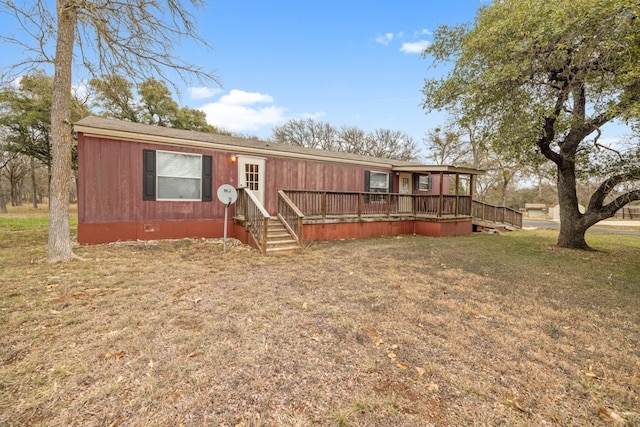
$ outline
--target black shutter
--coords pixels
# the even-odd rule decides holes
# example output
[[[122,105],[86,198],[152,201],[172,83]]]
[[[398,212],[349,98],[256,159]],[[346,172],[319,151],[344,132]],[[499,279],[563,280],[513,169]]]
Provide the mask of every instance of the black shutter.
[[[212,201],[212,156],[202,156],[202,201]]]
[[[393,173],[389,173],[388,184],[389,188],[388,191],[389,193],[393,193],[394,187],[394,175]]]
[[[156,154],[155,150],[151,150],[143,149],[143,200],[149,200],[153,201],[156,200]]]
[[[413,174],[413,190],[415,191],[419,190],[419,181],[420,175],[418,174]]]
[[[370,182],[370,171],[365,171],[365,186],[364,190],[365,192],[369,192],[371,191]],[[369,196],[368,194],[364,196],[364,203],[370,203],[370,194]]]

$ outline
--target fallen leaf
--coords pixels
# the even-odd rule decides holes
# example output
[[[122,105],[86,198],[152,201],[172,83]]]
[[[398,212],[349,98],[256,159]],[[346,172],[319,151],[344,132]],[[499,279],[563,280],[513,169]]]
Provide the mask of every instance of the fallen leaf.
[[[418,374],[418,377],[422,377],[426,372],[425,368],[417,367],[415,368]]]
[[[153,359],[150,359],[149,364],[148,362],[148,367],[152,369],[153,369],[154,365]]]
[[[106,353],[104,356],[105,361],[106,360],[111,358],[114,356],[110,353]]]
[[[516,400],[515,400],[513,401],[512,402],[514,407],[524,413],[531,414],[531,411],[528,409],[524,407]]]
[[[598,411],[600,418],[607,422],[611,422],[617,425],[622,425],[626,423],[626,420],[616,413],[613,408],[601,406]]]
[[[320,340],[320,336],[316,335],[314,335],[311,337],[313,341],[319,342]]]
[[[119,425],[120,425],[123,420],[123,418],[118,418],[109,424],[109,427],[115,427]]]
[[[600,377],[592,371],[592,366],[590,366],[587,368],[582,369],[583,374],[588,377],[600,380],[604,378]]]
[[[116,361],[123,357],[126,353],[125,351],[118,351],[113,355]]]
[[[432,382],[427,386],[427,390],[434,392],[439,390],[439,385],[433,382]]]
[[[394,352],[389,352],[388,355],[389,358],[393,360],[396,359],[397,356],[396,355]]]
[[[203,298],[197,298],[194,300],[194,304],[195,302],[196,304],[200,302],[202,299]]]
[[[378,338],[375,342],[376,346],[379,346],[385,343],[384,342],[381,338]]]
[[[194,357],[200,354],[200,352],[198,351],[194,351],[192,352],[187,356],[190,357]]]
[[[308,304],[309,303],[305,302],[302,304],[302,308],[306,310],[308,308]]]
[[[409,365],[406,364],[402,362],[397,362],[397,364],[396,364],[399,368],[404,369],[405,369],[405,370],[409,368]]]
[[[399,348],[399,345],[395,344],[391,346],[391,350],[392,349],[394,350]]]

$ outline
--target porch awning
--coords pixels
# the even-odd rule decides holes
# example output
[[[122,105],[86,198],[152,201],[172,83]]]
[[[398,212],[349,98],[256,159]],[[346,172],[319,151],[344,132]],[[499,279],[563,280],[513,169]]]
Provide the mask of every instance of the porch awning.
[[[394,172],[404,172],[427,173],[441,173],[439,172],[454,174],[454,173],[474,175],[480,175],[485,174],[486,171],[478,169],[464,167],[460,167],[445,165],[421,165],[418,164],[414,165],[410,165],[394,166],[393,169]]]

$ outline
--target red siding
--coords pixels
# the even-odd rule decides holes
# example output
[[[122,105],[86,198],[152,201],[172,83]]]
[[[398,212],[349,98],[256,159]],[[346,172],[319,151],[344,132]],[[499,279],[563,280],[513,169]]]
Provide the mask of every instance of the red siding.
[[[231,162],[229,154],[207,150],[199,150],[133,142],[84,137],[80,135],[79,140],[78,191],[79,223],[101,223],[147,221],[203,220],[220,219],[224,218],[224,205],[219,202],[215,196],[212,202],[188,201],[143,201],[142,188],[142,149],[150,149],[194,153],[213,156],[213,192],[223,183],[235,184],[237,180],[237,165]],[[230,216],[235,213],[234,208],[230,207]]]
[[[142,174],[142,149],[164,150],[209,155],[213,157],[213,192],[222,184],[237,186],[238,163],[231,160],[232,153],[201,149],[91,137],[87,137],[80,133],[78,137],[78,241],[85,244],[109,242],[120,240],[141,240],[192,237],[223,237],[224,205],[214,197],[212,202],[190,201],[143,201]],[[277,189],[298,189],[364,192],[365,170],[391,172],[387,170],[355,165],[272,157],[265,157],[265,207],[270,214],[277,214]],[[471,233],[471,220],[452,222],[392,221],[360,222],[335,224],[305,225],[305,240],[317,240],[410,234],[445,236]],[[229,237],[235,237],[246,243],[250,243],[246,229],[229,224]],[[437,194],[439,187],[439,174],[433,174],[431,194]],[[229,219],[235,215],[235,204],[229,208]],[[398,177],[394,175],[394,190],[398,191]]]
[[[307,190],[356,191],[364,191],[364,172],[372,168],[362,166],[313,161],[305,161],[293,159],[273,158],[267,158],[265,177],[266,182],[265,207],[270,214],[275,214],[277,210],[277,190],[283,189],[298,190],[302,189]],[[382,172],[390,172],[383,169]]]

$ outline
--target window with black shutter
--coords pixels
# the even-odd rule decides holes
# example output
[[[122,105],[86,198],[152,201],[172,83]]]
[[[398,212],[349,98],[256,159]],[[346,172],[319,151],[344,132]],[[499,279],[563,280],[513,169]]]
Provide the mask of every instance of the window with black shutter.
[[[144,149],[143,154],[143,200],[188,201],[212,201],[212,157],[198,154],[184,153]]]

